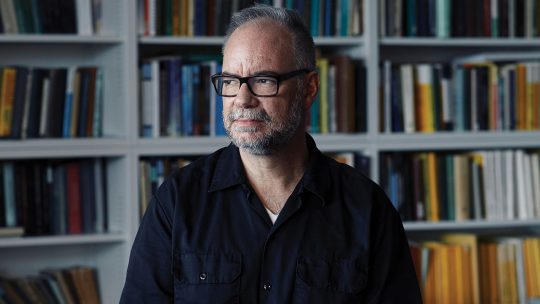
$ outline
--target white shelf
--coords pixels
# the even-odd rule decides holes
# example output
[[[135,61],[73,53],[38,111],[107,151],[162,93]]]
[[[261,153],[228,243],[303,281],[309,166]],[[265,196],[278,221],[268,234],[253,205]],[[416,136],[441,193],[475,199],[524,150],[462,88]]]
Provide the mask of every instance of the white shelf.
[[[201,155],[208,154],[216,150],[229,144],[230,140],[226,137],[219,137],[202,136],[198,137],[189,137],[167,138],[142,138],[138,140],[133,150],[141,157],[147,156],[184,155]]]
[[[126,139],[110,138],[82,139],[77,138],[75,139],[40,139],[18,140],[0,140],[0,159],[55,158],[78,157],[110,157],[123,156],[127,154],[128,144]]]
[[[224,40],[224,37],[218,36],[182,37],[184,36],[168,36],[148,37],[144,36],[139,38],[140,45],[175,45],[216,46],[221,46]],[[315,37],[314,40],[315,44],[319,46],[352,46],[357,47],[363,44],[364,40],[363,37]]]
[[[407,232],[421,232],[444,231],[469,230],[498,230],[519,229],[528,227],[533,228],[540,226],[540,219],[535,219],[533,220],[482,220],[460,221],[451,221],[429,222],[404,222],[404,227]]]
[[[496,39],[488,38],[450,38],[446,39],[436,38],[429,38],[380,38],[380,46],[418,46],[441,47],[457,46],[462,47],[536,47],[540,47],[540,39],[522,38],[494,38]]]
[[[540,143],[540,131],[524,131],[508,132],[480,131],[478,132],[447,132],[407,134],[403,133],[383,134],[377,136],[376,145],[380,151],[410,151],[433,150],[494,149],[523,148],[537,148]]]
[[[102,234],[80,235],[58,236],[47,236],[25,237],[10,237],[0,238],[0,248],[28,247],[41,246],[39,247],[45,246],[74,245],[81,245],[90,244],[94,245],[98,244],[117,243],[126,242],[126,238],[124,234],[112,233],[110,234]]]
[[[11,43],[26,43],[37,44],[35,43],[44,44],[118,44],[123,42],[123,38],[115,36],[102,36],[98,35],[90,36],[86,36],[70,34],[26,34],[16,35],[0,34],[0,44]]]

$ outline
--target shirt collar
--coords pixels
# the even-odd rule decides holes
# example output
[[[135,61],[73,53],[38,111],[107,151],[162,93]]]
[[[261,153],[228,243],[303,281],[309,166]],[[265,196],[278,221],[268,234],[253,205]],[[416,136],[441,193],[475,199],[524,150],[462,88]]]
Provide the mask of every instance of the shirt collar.
[[[313,194],[320,200],[322,205],[326,204],[330,188],[329,181],[330,172],[328,164],[328,160],[320,151],[317,147],[311,135],[306,133],[306,140],[310,157],[308,166],[301,181],[300,194],[305,189]],[[212,180],[208,191],[211,192],[222,190],[236,185],[247,184],[247,180],[240,156],[239,149],[232,143],[225,148],[219,157],[217,162]]]

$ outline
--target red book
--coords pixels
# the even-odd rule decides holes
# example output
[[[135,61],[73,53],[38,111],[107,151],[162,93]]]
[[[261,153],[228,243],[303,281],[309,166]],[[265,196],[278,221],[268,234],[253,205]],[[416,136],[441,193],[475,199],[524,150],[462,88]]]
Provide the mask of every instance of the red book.
[[[66,174],[67,176],[66,181],[67,185],[66,194],[67,200],[68,230],[68,234],[78,234],[82,233],[81,210],[81,203],[80,180],[80,170],[79,163],[74,162],[66,164]]]

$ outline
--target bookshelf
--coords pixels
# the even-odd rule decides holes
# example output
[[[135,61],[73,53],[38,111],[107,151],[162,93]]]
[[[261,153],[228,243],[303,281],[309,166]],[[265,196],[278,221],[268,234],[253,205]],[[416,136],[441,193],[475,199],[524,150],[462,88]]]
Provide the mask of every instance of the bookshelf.
[[[0,238],[0,261],[0,272],[17,275],[35,274],[42,268],[81,265],[97,267],[103,303],[118,302],[123,285],[131,244],[139,224],[139,159],[157,156],[190,156],[207,154],[228,144],[228,138],[209,136],[145,138],[140,137],[139,101],[140,97],[139,64],[142,59],[165,54],[186,55],[197,53],[219,55],[223,37],[139,36],[139,14],[136,1],[102,1],[103,22],[102,29],[98,34],[89,36],[50,34],[0,34],[0,66],[18,65],[50,67],[78,65],[96,65],[102,67],[105,79],[103,137],[99,138],[0,140],[0,161],[12,160],[106,158],[107,164],[109,233],[101,234],[70,236],[49,236],[21,238]],[[380,165],[381,154],[391,152],[434,151],[462,151],[516,148],[525,149],[540,149],[540,131],[460,132],[412,133],[388,133],[380,130],[381,116],[379,107],[380,65],[384,60],[407,63],[450,61],[454,58],[481,53],[501,51],[507,52],[530,51],[540,53],[540,40],[536,38],[491,38],[381,37],[379,32],[381,1],[364,0],[363,17],[363,35],[351,37],[315,37],[315,44],[325,54],[346,54],[362,61],[366,68],[367,110],[367,132],[344,134],[315,134],[314,138],[321,150],[326,152],[351,151],[360,152],[370,157],[371,178],[378,182],[381,176]],[[540,220],[515,220],[501,221],[472,220],[459,222],[404,222],[408,235],[428,238],[447,232],[496,233],[504,230],[518,234],[540,230]]]

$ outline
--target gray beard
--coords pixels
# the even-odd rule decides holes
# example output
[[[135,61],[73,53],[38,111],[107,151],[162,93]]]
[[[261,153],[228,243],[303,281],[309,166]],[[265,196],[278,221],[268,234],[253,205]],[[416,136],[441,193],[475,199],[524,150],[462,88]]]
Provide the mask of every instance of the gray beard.
[[[224,125],[228,136],[234,145],[247,152],[254,155],[270,155],[274,153],[280,148],[288,144],[296,133],[302,121],[302,104],[299,99],[295,99],[295,104],[291,111],[284,121],[280,123],[276,123],[264,110],[237,109],[232,111],[228,114],[223,113]],[[242,118],[261,120],[270,125],[270,130],[258,138],[251,140],[245,140],[233,136],[233,132],[257,132],[257,127],[234,127],[234,130],[231,130],[231,126],[234,120]]]

